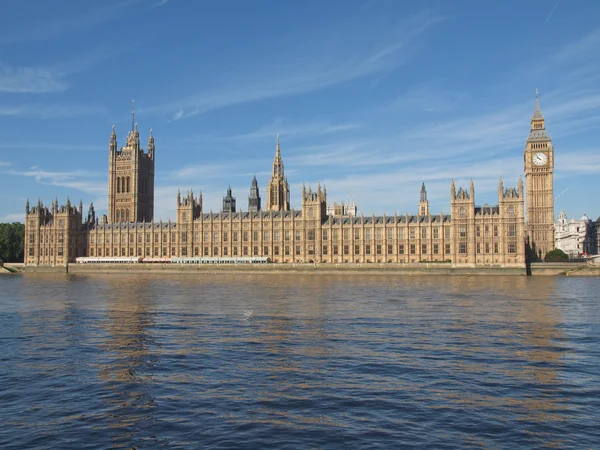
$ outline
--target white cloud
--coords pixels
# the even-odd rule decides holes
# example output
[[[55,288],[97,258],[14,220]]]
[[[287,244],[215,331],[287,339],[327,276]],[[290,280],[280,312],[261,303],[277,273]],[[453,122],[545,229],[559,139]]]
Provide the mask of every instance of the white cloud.
[[[25,213],[13,213],[2,217],[0,217],[0,223],[10,223],[17,222],[24,223]]]
[[[445,112],[456,109],[461,101],[467,98],[467,94],[463,92],[454,91],[446,89],[441,89],[431,85],[422,85],[410,89],[391,103],[390,108],[398,108],[408,110],[438,113]]]
[[[54,105],[32,104],[25,105],[11,106],[0,105],[0,116],[27,117],[54,118],[76,117],[84,115],[101,115],[106,113],[106,108],[102,106],[88,105],[76,105],[56,104]]]
[[[68,87],[62,75],[54,72],[50,68],[36,67],[10,67],[0,62],[0,92],[17,93],[44,93],[62,91],[66,90]]]
[[[33,178],[38,184],[61,187],[70,188],[78,190],[86,193],[95,195],[107,192],[107,186],[105,181],[100,181],[100,177],[104,178],[105,175],[88,171],[80,170],[59,172],[61,171],[49,171],[41,169],[37,166],[33,166],[29,170],[25,171],[9,170],[4,172],[5,174]]]
[[[152,9],[160,7],[170,2],[170,0],[159,0],[158,2],[153,5],[150,6],[149,9]]]
[[[303,48],[298,49],[298,54],[311,56],[300,57],[288,54],[285,63],[277,62],[277,67],[265,66],[257,59],[252,66],[264,68],[261,73],[250,67],[239,67],[234,74],[225,72],[221,78],[225,83],[221,86],[212,86],[186,98],[145,109],[151,112],[173,114],[172,120],[181,119],[212,110],[247,102],[307,92],[338,84],[358,78],[392,70],[403,65],[414,52],[417,38],[430,28],[445,19],[427,12],[423,12],[383,30],[361,22],[338,32],[334,35],[325,35],[326,42],[313,42],[314,48],[308,48],[310,44],[308,39],[295,39],[299,42],[303,42]],[[241,79],[238,74],[244,74]]]
[[[18,24],[18,26],[12,27],[7,26],[3,28],[3,32],[0,36],[0,43],[11,44],[51,39],[72,33],[85,32],[106,22],[113,21],[123,18],[127,12],[128,8],[134,7],[145,0],[126,0],[115,2],[106,1],[101,3],[91,2],[82,2],[77,4],[78,9],[81,5],[85,9],[90,5],[102,4],[102,7],[82,11],[80,10],[59,16],[46,16],[43,21],[19,20],[15,17],[11,20],[10,11],[5,9],[5,15],[8,23]],[[66,9],[52,8],[53,13],[57,11],[62,12]],[[19,12],[15,8],[15,13]]]
[[[99,62],[120,53],[134,49],[141,45],[139,42],[114,50],[107,50],[100,48],[93,48],[75,58],[45,67],[13,67],[0,61],[0,92],[17,93],[49,93],[66,91],[69,87],[67,80],[68,76],[77,73],[90,69]]]
[[[310,137],[329,134],[340,133],[360,128],[364,125],[360,123],[347,123],[335,124],[325,121],[318,121],[299,123],[291,123],[283,119],[279,118],[267,125],[248,133],[218,138],[218,140],[237,141],[270,140],[273,142],[273,150],[275,145],[277,135],[280,135],[282,140],[288,140],[293,138]],[[206,139],[203,135],[201,138]]]

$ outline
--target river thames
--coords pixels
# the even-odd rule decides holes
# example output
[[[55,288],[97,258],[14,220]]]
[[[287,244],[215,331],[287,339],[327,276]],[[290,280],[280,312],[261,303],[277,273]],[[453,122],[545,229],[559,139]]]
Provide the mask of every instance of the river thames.
[[[599,448],[600,436],[600,278],[535,277],[258,275],[152,275],[71,276],[0,276],[0,449],[134,448],[411,448]]]

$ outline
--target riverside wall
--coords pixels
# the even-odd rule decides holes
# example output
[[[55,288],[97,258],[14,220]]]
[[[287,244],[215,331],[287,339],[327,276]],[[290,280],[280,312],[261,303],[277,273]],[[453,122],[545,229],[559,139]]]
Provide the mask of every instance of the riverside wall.
[[[526,276],[527,272],[525,267],[500,267],[496,266],[460,267],[453,267],[448,263],[442,263],[394,264],[390,263],[380,264],[376,263],[366,264],[240,264],[237,265],[221,264],[200,265],[196,264],[170,264],[140,263],[138,264],[70,264],[66,266],[42,266],[8,265],[14,272],[32,274],[64,273],[85,275],[104,274],[162,273],[175,274],[187,274],[196,273],[201,274],[240,273],[247,274],[256,273],[299,274],[315,275],[320,274],[331,274],[350,275],[354,274],[385,275],[465,275],[470,276],[487,275],[505,275]],[[562,263],[533,263],[531,267],[531,275],[536,276],[600,276],[600,267],[582,264]]]

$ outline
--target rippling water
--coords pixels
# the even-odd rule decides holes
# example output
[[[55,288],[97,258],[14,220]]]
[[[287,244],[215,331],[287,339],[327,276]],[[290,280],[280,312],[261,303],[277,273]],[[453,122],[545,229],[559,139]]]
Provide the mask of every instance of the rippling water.
[[[600,435],[600,279],[500,277],[434,277],[250,275],[185,276],[149,275],[92,277],[74,276],[0,276],[0,449],[133,448],[393,448],[417,446],[431,448],[599,448]]]

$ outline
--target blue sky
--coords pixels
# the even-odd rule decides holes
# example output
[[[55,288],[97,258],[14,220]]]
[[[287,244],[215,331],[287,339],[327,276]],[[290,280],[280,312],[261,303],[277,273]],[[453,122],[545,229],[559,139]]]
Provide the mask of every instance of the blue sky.
[[[426,182],[432,212],[449,211],[449,181],[467,187],[470,176],[474,178],[477,204],[496,204],[498,179],[502,175],[505,185],[515,185],[523,172],[523,150],[535,101],[535,89],[539,87],[541,107],[556,150],[555,189],[556,216],[562,208],[570,217],[599,216],[600,208],[595,197],[600,166],[597,132],[600,122],[600,2],[539,0],[498,2],[434,0],[411,2],[388,0],[287,0],[156,0],[48,1],[3,0],[0,34],[0,221],[22,220],[26,198],[48,202],[52,199],[93,202],[101,213],[106,211],[108,144],[112,123],[121,147],[131,124],[131,99],[136,99],[136,118],[144,144],[151,127],[156,140],[156,219],[174,218],[177,189],[203,191],[205,211],[219,209],[229,183],[244,211],[252,179],[256,173],[263,196],[274,154],[276,133],[280,134],[282,155],[291,189],[292,207],[300,208],[301,184],[326,183],[329,202],[354,200],[364,215],[400,212],[416,214],[421,182]]]

